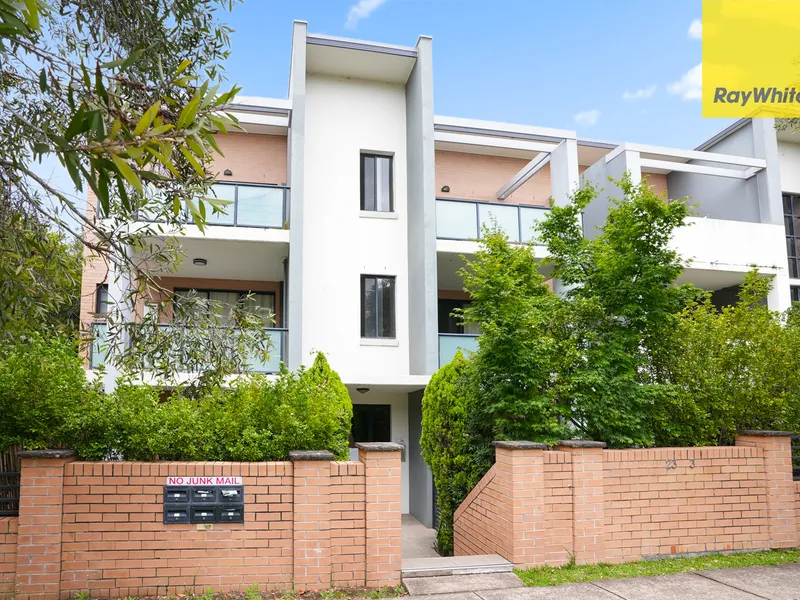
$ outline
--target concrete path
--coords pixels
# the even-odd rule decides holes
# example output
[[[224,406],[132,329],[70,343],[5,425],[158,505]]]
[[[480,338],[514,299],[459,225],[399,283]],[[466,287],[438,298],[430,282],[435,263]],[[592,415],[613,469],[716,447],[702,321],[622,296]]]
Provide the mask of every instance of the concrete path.
[[[800,600],[800,562],[785,565],[712,570],[652,577],[608,580],[548,587],[524,587],[517,577],[510,573],[418,578],[404,581],[413,600],[664,600]]]

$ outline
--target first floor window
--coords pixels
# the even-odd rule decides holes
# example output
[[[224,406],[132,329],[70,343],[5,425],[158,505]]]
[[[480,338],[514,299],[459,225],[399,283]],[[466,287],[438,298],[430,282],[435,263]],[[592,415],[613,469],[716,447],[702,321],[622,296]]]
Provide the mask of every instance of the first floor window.
[[[440,299],[438,302],[438,332],[448,334],[464,334],[479,335],[479,328],[477,323],[471,323],[463,324],[460,317],[453,313],[457,309],[462,310],[470,306],[471,302],[468,300],[460,300]]]
[[[96,299],[95,312],[101,315],[107,314],[109,309],[108,284],[98,284],[96,292]]]
[[[390,212],[394,210],[393,205],[392,158],[388,156],[361,154],[361,210],[367,211]]]
[[[361,338],[396,338],[395,319],[395,277],[385,276],[362,275],[361,280]]]

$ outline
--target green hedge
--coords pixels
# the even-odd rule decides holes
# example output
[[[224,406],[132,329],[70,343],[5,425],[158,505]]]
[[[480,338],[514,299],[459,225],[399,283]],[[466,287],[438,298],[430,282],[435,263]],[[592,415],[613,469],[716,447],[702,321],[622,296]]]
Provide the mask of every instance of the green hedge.
[[[475,424],[472,419],[475,414],[475,392],[470,386],[473,380],[472,365],[459,351],[451,362],[434,374],[425,390],[422,402],[422,429],[421,444],[423,457],[431,469],[437,491],[439,518],[436,542],[437,551],[444,556],[453,555],[453,517],[455,511],[472,488],[476,485],[485,469],[479,464],[480,458],[484,453],[478,452],[473,441]]]
[[[0,443],[4,446],[19,443],[30,449],[58,445],[72,447],[84,459],[124,458],[130,460],[201,460],[246,461],[285,460],[290,450],[329,450],[340,460],[347,460],[352,407],[348,392],[321,352],[311,367],[294,372],[283,369],[276,377],[256,376],[242,379],[233,389],[219,389],[199,398],[186,398],[176,389],[166,401],[162,389],[139,385],[122,378],[113,394],[104,394],[97,384],[87,384],[75,346],[66,338],[36,338],[27,343],[17,345],[0,355],[0,409],[10,417],[0,422]]]

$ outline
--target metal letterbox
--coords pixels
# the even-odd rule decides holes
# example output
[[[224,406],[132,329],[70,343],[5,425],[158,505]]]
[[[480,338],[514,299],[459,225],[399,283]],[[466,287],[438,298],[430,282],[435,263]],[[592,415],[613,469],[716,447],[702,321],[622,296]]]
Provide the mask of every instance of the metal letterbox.
[[[212,504],[216,502],[216,488],[213,486],[205,486],[201,487],[195,487],[191,488],[192,504],[201,503],[207,503]]]
[[[218,500],[220,504],[241,504],[243,501],[243,486],[219,486],[218,491],[219,496]]]
[[[164,486],[164,504],[184,504],[189,503],[190,498],[189,493],[189,488],[185,487],[169,486]]]
[[[240,523],[244,521],[243,506],[239,505],[240,506],[222,506],[219,508],[220,522],[233,522]]]
[[[191,522],[194,523],[217,522],[217,508],[213,506],[191,506]]]
[[[189,507],[185,505],[170,505],[168,504],[164,506],[164,523],[190,523],[189,512]]]

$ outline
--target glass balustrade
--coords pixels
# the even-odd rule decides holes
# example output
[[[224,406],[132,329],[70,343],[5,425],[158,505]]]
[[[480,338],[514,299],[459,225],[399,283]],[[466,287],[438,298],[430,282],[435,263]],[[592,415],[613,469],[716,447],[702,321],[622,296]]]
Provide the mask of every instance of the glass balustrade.
[[[455,356],[459,349],[466,355],[476,351],[478,347],[477,335],[467,334],[449,334],[439,333],[439,361],[440,367],[450,362]]]
[[[480,239],[482,228],[496,224],[508,237],[511,242],[538,243],[535,237],[534,225],[545,217],[550,208],[542,207],[456,200],[436,199],[437,238],[455,240],[473,240]]]

